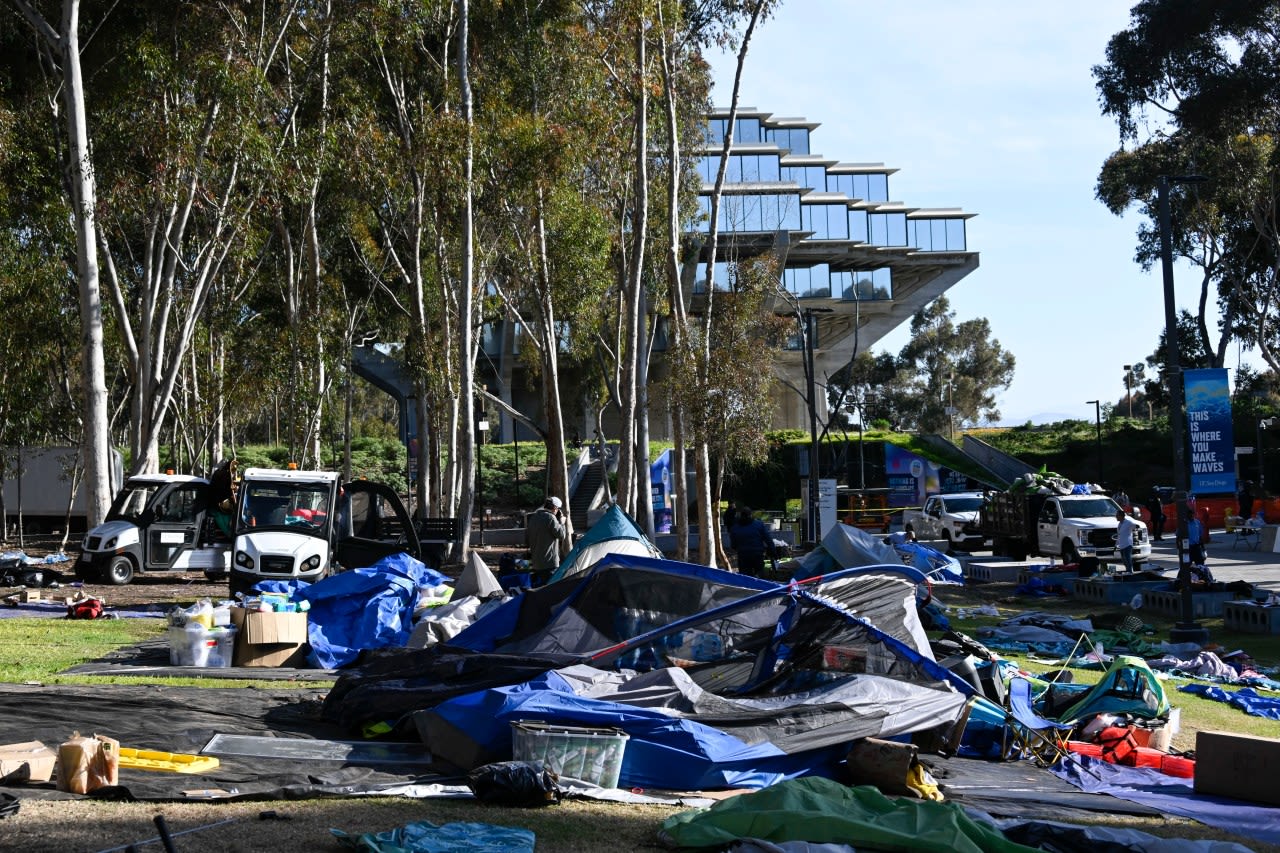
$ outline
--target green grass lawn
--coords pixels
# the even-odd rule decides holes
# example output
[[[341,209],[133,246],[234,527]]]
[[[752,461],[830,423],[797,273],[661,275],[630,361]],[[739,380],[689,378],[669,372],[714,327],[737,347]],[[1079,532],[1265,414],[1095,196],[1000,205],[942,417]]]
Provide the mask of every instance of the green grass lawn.
[[[208,679],[204,678],[68,675],[59,674],[72,666],[100,659],[110,652],[161,636],[167,629],[167,621],[162,619],[119,619],[73,620],[62,618],[24,618],[0,619],[0,682],[15,683],[68,684],[155,684],[222,688],[262,686],[260,681],[240,679]],[[272,687],[304,686],[309,688],[326,687],[332,682],[314,681],[305,682],[274,681]]]
[[[1166,639],[1176,620],[1140,610],[1132,611],[1126,606],[1098,606],[1070,598],[1015,596],[1013,584],[987,584],[958,587],[935,587],[935,600],[951,608],[949,619],[953,628],[981,641],[982,628],[992,627],[1015,614],[1037,611],[1081,618],[1089,617],[1097,628],[1115,626],[1126,614],[1135,613],[1147,624],[1142,636],[1153,646]],[[1182,751],[1195,749],[1195,732],[1202,730],[1232,732],[1280,739],[1280,722],[1246,714],[1226,704],[1178,691],[1177,686],[1194,682],[1188,679],[1170,678],[1162,682],[1172,705],[1180,710],[1180,732],[1173,738],[1173,748]],[[1210,633],[1211,647],[1227,653],[1238,649],[1245,650],[1264,670],[1280,665],[1280,636],[1227,632],[1221,617],[1199,620]],[[1015,662],[1026,672],[1039,675],[1062,667],[1071,670],[1075,683],[1096,683],[1102,676],[1102,670],[1060,666],[1059,662],[1045,660],[1026,654],[996,652],[1001,656]],[[959,610],[984,604],[993,604],[1001,614],[997,617],[953,615]],[[1227,691],[1239,689],[1225,684]]]

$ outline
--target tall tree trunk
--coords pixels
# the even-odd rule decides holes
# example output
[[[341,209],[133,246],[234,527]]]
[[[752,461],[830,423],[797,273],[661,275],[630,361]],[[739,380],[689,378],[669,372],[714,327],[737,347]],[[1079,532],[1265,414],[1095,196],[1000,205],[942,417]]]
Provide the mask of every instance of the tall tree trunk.
[[[648,199],[648,148],[647,115],[648,105],[646,65],[647,61],[646,34],[642,21],[636,21],[636,39],[635,170],[633,207],[630,225],[632,241],[630,262],[626,279],[623,306],[624,339],[622,353],[621,397],[621,428],[618,475],[618,503],[633,517],[637,514],[639,473],[636,419],[638,414],[638,382],[643,302],[643,277],[647,235]]]
[[[97,253],[96,188],[89,140],[78,34],[79,0],[63,0],[61,32],[56,32],[26,0],[15,0],[15,5],[45,42],[55,58],[61,71],[68,149],[68,187],[76,230],[78,291],[82,339],[84,414],[82,446],[84,455],[87,522],[91,527],[103,521],[111,501],[109,427],[108,401],[105,374],[103,318]]]
[[[658,4],[659,19],[662,24],[663,42],[661,58],[664,84],[664,101],[668,136],[667,159],[667,230],[668,244],[665,260],[671,323],[670,362],[673,366],[673,382],[680,382],[678,372],[687,362],[683,354],[688,341],[688,318],[680,266],[681,227],[680,206],[680,191],[682,175],[682,159],[677,106],[678,94],[674,66],[675,35],[666,24],[663,14],[663,4]],[[684,410],[678,394],[669,394],[673,441],[671,506],[676,544],[676,560],[688,562],[688,505],[684,419]]]
[[[458,65],[462,113],[466,137],[464,161],[463,210],[461,228],[461,278],[458,296],[458,351],[460,379],[459,447],[458,466],[461,477],[459,516],[468,521],[472,518],[475,501],[476,466],[475,451],[474,324],[473,320],[474,266],[474,217],[473,202],[474,124],[471,82],[469,71],[469,0],[458,0],[459,16]],[[470,525],[466,524],[458,544],[459,556],[466,554],[469,546]]]
[[[738,108],[742,72],[753,33],[768,0],[756,0],[751,17],[738,50],[727,126],[716,181],[712,192],[706,269],[707,299],[702,328],[701,350],[698,368],[703,387],[707,386],[710,371],[714,369],[711,350],[713,312],[718,241],[718,214],[723,187],[726,179]],[[705,436],[699,442],[697,470],[700,529],[703,534],[699,541],[699,561],[715,567],[717,554],[723,554],[722,532],[718,516],[718,499],[713,492],[712,473],[710,469],[710,455]]]

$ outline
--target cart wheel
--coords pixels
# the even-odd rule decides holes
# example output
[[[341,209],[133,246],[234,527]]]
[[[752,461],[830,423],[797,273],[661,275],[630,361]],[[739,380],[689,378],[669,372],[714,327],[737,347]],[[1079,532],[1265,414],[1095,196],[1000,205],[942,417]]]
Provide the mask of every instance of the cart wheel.
[[[119,555],[113,558],[104,574],[104,579],[109,583],[115,585],[128,585],[132,580],[136,572],[131,558],[125,555]]]

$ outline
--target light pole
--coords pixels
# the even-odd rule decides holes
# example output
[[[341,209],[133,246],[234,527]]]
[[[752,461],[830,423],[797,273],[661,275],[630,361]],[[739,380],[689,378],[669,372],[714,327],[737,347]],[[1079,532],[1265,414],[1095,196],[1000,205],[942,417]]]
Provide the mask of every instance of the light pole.
[[[815,341],[813,315],[819,313],[831,313],[834,309],[824,308],[806,308],[798,310],[796,315],[801,327],[806,387],[806,398],[810,428],[807,529],[806,536],[808,543],[815,545],[821,541],[819,501],[819,455],[817,425],[816,389],[814,357]]]
[[[1095,405],[1096,443],[1097,484],[1102,486],[1103,480],[1103,467],[1100,408],[1100,400],[1092,400],[1085,403]]]
[[[1181,591],[1181,620],[1170,632],[1170,642],[1194,642],[1202,645],[1209,640],[1209,632],[1195,621],[1188,547],[1188,510],[1189,472],[1187,467],[1184,431],[1185,408],[1184,389],[1179,359],[1178,334],[1172,256],[1172,237],[1169,189],[1171,184],[1199,183],[1208,180],[1203,176],[1194,175],[1172,176],[1162,175],[1158,177],[1157,188],[1167,352],[1166,357],[1170,399],[1169,420],[1173,446],[1174,499],[1177,516],[1178,581]]]
[[[1263,463],[1263,431],[1271,428],[1274,424],[1276,418],[1260,418],[1257,423],[1257,438],[1256,457],[1258,472],[1258,491],[1264,493],[1265,479],[1265,469]]]
[[[954,373],[949,371],[947,375],[947,405],[945,411],[948,416],[949,422],[949,439],[954,445],[954,418],[956,411],[953,402],[953,389]]]
[[[479,544],[483,547],[488,512],[483,505],[483,460],[482,451],[485,444],[490,424],[486,414],[482,412],[477,423],[477,430],[479,431],[481,440],[476,459],[477,497],[480,508],[480,531]]]
[[[1132,369],[1133,365],[1127,364],[1122,367],[1125,371],[1127,414],[1131,420],[1133,416],[1131,383],[1132,377]]]

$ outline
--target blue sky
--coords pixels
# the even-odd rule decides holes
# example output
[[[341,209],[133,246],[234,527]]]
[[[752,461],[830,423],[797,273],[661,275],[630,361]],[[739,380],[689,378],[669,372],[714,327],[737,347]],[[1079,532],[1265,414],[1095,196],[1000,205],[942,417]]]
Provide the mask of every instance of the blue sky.
[[[844,162],[882,162],[899,170],[890,177],[890,198],[918,208],[958,207],[977,216],[968,222],[968,247],[980,253],[980,267],[947,293],[958,322],[987,316],[995,339],[1018,360],[1014,381],[998,398],[1004,424],[1095,417],[1089,401],[1120,402],[1125,394],[1123,366],[1152,354],[1165,323],[1160,268],[1145,274],[1133,260],[1138,214],[1115,217],[1093,198],[1101,163],[1119,146],[1115,121],[1101,115],[1091,67],[1103,61],[1108,38],[1127,27],[1131,2],[1096,0],[1072,4],[983,0],[960,4],[931,0],[892,4],[855,3],[848,0],[790,0],[755,31],[744,74],[739,105],[822,123],[810,138],[813,153]],[[732,89],[733,57],[712,55],[716,105],[727,107]],[[1177,307],[1195,308],[1198,281],[1189,269],[1176,268]],[[872,348],[897,352],[908,339],[906,323]]]

